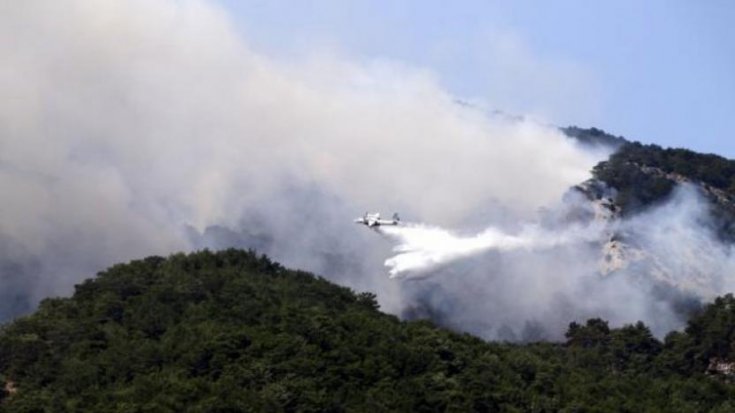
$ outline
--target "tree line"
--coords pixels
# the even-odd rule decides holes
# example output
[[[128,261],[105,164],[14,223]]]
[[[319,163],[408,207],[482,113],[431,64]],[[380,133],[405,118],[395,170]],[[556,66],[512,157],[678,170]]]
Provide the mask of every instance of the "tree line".
[[[671,333],[659,341],[642,322],[613,329],[601,318],[570,324],[565,342],[520,344],[487,341],[435,327],[430,321],[403,321],[379,311],[374,294],[354,292],[306,272],[290,270],[253,251],[229,250],[146,258],[114,266],[77,286],[72,297],[45,299],[35,313],[1,327],[0,336],[0,412],[234,412],[243,411],[298,412],[392,411],[433,412],[467,411],[488,412],[735,412],[735,386],[727,367],[735,357],[735,297],[726,294],[693,315],[684,331]]]

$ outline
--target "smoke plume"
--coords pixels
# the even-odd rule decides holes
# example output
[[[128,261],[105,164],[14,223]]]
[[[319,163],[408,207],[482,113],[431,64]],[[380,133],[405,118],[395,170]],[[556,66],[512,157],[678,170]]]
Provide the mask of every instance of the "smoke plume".
[[[732,246],[721,241],[716,232],[716,222],[710,214],[711,205],[698,187],[683,184],[665,202],[644,213],[623,219],[611,219],[600,213],[599,206],[573,191],[559,204],[513,234],[490,228],[474,236],[457,236],[446,230],[422,225],[381,229],[394,243],[394,256],[384,262],[393,276],[416,281],[407,284],[408,306],[404,312],[407,317],[432,318],[445,325],[494,339],[531,341],[541,339],[559,339],[569,321],[601,316],[616,326],[642,319],[659,336],[681,327],[686,319],[701,303],[733,289],[735,281],[730,275],[735,261]]]
[[[444,229],[422,225],[412,225],[380,228],[381,232],[398,240],[399,244],[393,249],[397,254],[385,261],[385,265],[390,268],[390,277],[395,278],[403,276],[412,277],[420,276],[438,267],[449,264],[459,259],[479,254],[489,250],[502,251],[524,250],[534,251],[591,239],[597,232],[591,228],[581,228],[573,226],[555,231],[545,230],[536,225],[527,225],[517,234],[509,234],[491,227],[473,236],[458,236]]]
[[[568,188],[589,178],[589,170],[608,154],[584,149],[554,128],[530,121],[493,116],[478,108],[457,103],[429,71],[386,60],[355,61],[324,53],[296,61],[277,59],[248,46],[222,8],[206,0],[29,0],[0,2],[0,188],[4,194],[0,219],[0,321],[30,311],[42,297],[69,294],[75,284],[112,264],[149,255],[206,248],[253,247],[288,266],[306,269],[358,290],[376,292],[383,310],[409,318],[427,316],[447,326],[491,338],[517,339],[558,338],[567,322],[589,316],[605,316],[615,323],[643,320],[660,330],[681,325],[672,305],[680,289],[663,290],[631,265],[603,278],[599,274],[600,244],[588,240],[600,238],[600,230],[588,223],[570,229],[561,219],[545,225],[538,215],[539,208],[561,215],[572,206],[561,198]],[[643,215],[631,228],[674,228],[675,237],[648,232],[641,242],[659,246],[664,261],[695,236],[705,253],[717,252],[701,273],[723,274],[731,254],[687,215]],[[419,226],[384,231],[400,245],[387,270],[383,265],[393,246],[383,238],[351,223],[364,210],[398,211],[415,222],[428,222],[457,232]],[[726,278],[703,278],[683,295],[703,298],[728,286]],[[388,274],[409,276],[421,272],[424,279],[392,280]],[[694,208],[690,212],[707,220],[706,211]],[[676,262],[665,261],[672,268],[684,268]],[[675,220],[661,227],[659,219]],[[589,208],[580,200],[573,207]]]

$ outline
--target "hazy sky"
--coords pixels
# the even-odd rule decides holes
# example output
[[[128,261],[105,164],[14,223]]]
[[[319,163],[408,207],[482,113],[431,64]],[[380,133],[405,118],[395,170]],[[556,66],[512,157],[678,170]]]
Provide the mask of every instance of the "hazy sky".
[[[631,139],[718,153],[735,159],[735,24],[735,3],[725,0],[693,1],[664,0],[591,2],[570,0],[549,2],[473,0],[452,1],[430,0],[403,1],[395,0],[220,0],[232,13],[233,19],[251,47],[281,59],[307,59],[316,55],[336,55],[357,60],[389,60],[425,70],[459,98],[478,102],[490,109],[498,109],[515,114],[531,114],[540,119],[562,125],[596,126]]]

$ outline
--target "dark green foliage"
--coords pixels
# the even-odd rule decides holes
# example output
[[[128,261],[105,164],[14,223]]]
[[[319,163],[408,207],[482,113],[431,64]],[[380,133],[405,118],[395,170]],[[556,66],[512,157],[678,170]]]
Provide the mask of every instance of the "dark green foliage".
[[[735,298],[731,293],[717,298],[712,305],[708,306],[696,317],[689,324],[685,332],[693,339],[698,349],[699,356],[704,359],[708,359],[712,357],[723,359],[735,358]]]
[[[493,412],[732,411],[735,388],[721,377],[705,374],[709,357],[730,358],[733,354],[733,297],[727,295],[702,311],[683,333],[673,333],[662,345],[642,323],[613,330],[600,318],[570,325],[566,344],[540,343],[524,345],[492,343],[440,329],[425,321],[404,322],[378,311],[374,294],[358,294],[303,272],[291,271],[253,252],[229,250],[147,259],[113,267],[78,286],[72,298],[45,300],[36,313],[5,326],[0,333],[0,379],[13,391],[0,391],[0,412],[183,412],[293,411],[314,412],[369,411],[427,412],[464,411]]]
[[[610,338],[610,330],[607,322],[598,318],[587,320],[585,327],[575,322],[571,323],[567,332],[565,335],[567,339],[567,344],[571,346],[590,348],[609,344]]]
[[[646,166],[658,168],[667,173],[674,173],[687,177],[696,182],[700,182],[722,190],[728,190],[735,182],[735,162],[714,154],[700,154],[687,149],[673,148],[662,148],[656,145],[645,145],[638,143],[630,143],[622,147],[610,160],[629,162],[641,166]]]
[[[666,347],[673,349],[678,358],[667,360],[673,367],[682,371],[705,370],[713,360],[735,360],[735,298],[731,293],[718,298],[711,304],[707,306],[689,322],[684,334],[678,333],[672,333],[666,339]]]
[[[638,156],[635,149],[646,148],[637,143],[633,143],[623,147],[606,161],[597,165],[593,171],[595,178],[602,180],[617,191],[615,202],[621,209],[624,215],[637,212],[650,205],[663,201],[671,192],[675,186],[675,182],[660,176],[644,172],[641,166],[652,166],[648,163],[638,163],[650,161],[649,157]],[[650,158],[656,158],[662,150],[657,147],[651,147],[649,151],[641,151],[651,155]]]
[[[592,146],[605,146],[614,148],[618,148],[629,142],[625,138],[612,135],[600,129],[594,127],[587,129],[574,126],[570,126],[568,127],[560,128],[563,133],[585,145]]]
[[[593,171],[595,178],[603,181],[618,191],[616,202],[625,214],[635,213],[646,207],[664,200],[675,187],[676,181],[666,174],[673,174],[686,178],[689,182],[701,184],[706,188],[714,188],[730,200],[735,198],[735,162],[713,154],[701,154],[684,149],[668,148],[664,149],[656,145],[644,145],[636,142],[623,145],[610,159],[597,165]]]

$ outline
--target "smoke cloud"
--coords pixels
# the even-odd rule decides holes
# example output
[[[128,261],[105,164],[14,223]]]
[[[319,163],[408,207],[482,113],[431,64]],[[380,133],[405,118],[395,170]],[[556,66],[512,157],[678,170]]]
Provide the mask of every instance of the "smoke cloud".
[[[446,230],[422,225],[380,229],[396,242],[393,252],[397,254],[384,262],[394,277],[422,280],[410,284],[411,305],[403,315],[409,317],[428,317],[437,319],[443,324],[494,339],[531,341],[542,339],[561,339],[569,320],[603,317],[616,326],[642,319],[659,337],[682,326],[689,314],[702,303],[735,288],[732,272],[735,256],[731,245],[722,242],[718,237],[710,203],[698,187],[682,184],[664,204],[629,218],[615,219],[600,212],[600,204],[591,202],[574,191],[566,195],[564,202],[513,234],[490,228],[474,236],[459,237]]]
[[[563,217],[569,209],[590,209],[582,200],[560,201],[568,188],[589,178],[589,170],[608,154],[586,150],[553,128],[533,122],[490,115],[481,109],[459,104],[428,71],[391,61],[353,61],[324,53],[298,61],[279,60],[247,46],[224,11],[211,1],[136,0],[31,0],[0,2],[0,189],[4,194],[0,219],[0,321],[28,312],[44,296],[69,294],[74,284],[114,263],[155,254],[232,246],[258,249],[284,264],[313,271],[343,285],[376,293],[383,310],[409,318],[429,316],[441,324],[491,338],[517,339],[558,338],[569,320],[601,315],[616,323],[644,320],[661,331],[681,323],[671,305],[682,297],[707,297],[731,284],[723,277],[731,253],[695,224],[707,219],[707,210],[692,207],[688,213],[642,216],[631,222],[629,232],[639,231],[646,246],[657,246],[656,255],[677,273],[664,289],[632,264],[603,276],[598,271],[605,231],[588,222],[571,227],[562,219],[538,219],[539,207]],[[426,225],[384,230],[399,246],[392,259],[392,243],[351,223],[356,214],[375,209],[398,211],[411,220],[453,229],[453,233]],[[684,247],[692,235],[705,253],[715,253],[700,274],[716,274],[690,285],[688,267],[665,259]],[[684,195],[669,208],[698,204],[697,195]]]
[[[400,241],[393,249],[397,254],[385,261],[385,265],[390,268],[390,278],[396,278],[401,276],[416,277],[437,267],[445,265],[462,258],[482,253],[489,250],[502,251],[524,250],[533,251],[586,240],[597,233],[590,228],[581,228],[573,226],[555,231],[545,230],[536,225],[528,225],[518,234],[507,234],[495,228],[489,228],[474,236],[461,237],[443,229],[421,225],[411,225],[396,227],[385,227],[378,229],[383,233]]]

